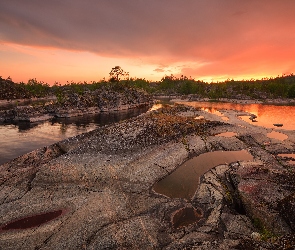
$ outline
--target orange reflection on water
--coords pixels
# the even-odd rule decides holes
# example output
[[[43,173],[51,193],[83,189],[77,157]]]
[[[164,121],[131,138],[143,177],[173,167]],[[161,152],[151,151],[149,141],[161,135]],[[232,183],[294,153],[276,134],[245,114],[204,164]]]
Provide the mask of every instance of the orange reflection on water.
[[[159,103],[158,104],[154,104],[149,110],[150,111],[158,110],[158,109],[162,108],[163,105]]]
[[[274,105],[252,104],[240,104],[232,103],[210,102],[178,102],[188,105],[192,106],[196,108],[199,108],[205,111],[218,114],[216,111],[229,110],[244,111],[253,114],[257,116],[256,121],[258,122],[252,122],[249,118],[249,116],[241,117],[244,121],[252,124],[269,128],[277,128],[272,124],[283,124],[282,129],[291,130],[295,130],[295,120],[293,116],[295,115],[295,106],[278,106]]]
[[[287,139],[288,137],[288,136],[282,133],[281,133],[274,131],[270,132],[272,133],[267,133],[267,137],[277,139],[282,141]]]

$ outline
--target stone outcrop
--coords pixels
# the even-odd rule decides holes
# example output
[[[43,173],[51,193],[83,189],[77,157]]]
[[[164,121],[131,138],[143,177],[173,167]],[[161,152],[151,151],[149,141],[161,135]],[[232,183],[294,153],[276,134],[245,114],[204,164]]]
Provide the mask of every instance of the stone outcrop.
[[[111,112],[137,108],[144,106],[148,106],[152,104],[153,100],[150,95],[143,91],[128,87],[121,87],[114,88],[114,86],[104,86],[93,91],[85,91],[80,94],[74,92],[70,89],[64,89],[62,93],[54,100],[51,100],[40,105],[19,105],[14,108],[0,111],[0,122],[20,122],[18,121],[35,122],[42,121],[50,119],[54,117],[61,118],[80,116],[87,114],[96,114],[102,112]]]
[[[22,86],[18,84],[15,84],[12,80],[8,79],[2,79],[2,77],[0,77],[0,100],[5,99],[10,100],[8,99],[13,99],[30,98],[31,96],[31,94]]]
[[[1,222],[0,239],[0,249],[291,249],[295,246],[294,231],[294,181],[292,167],[276,154],[291,152],[295,149],[295,134],[291,131],[288,135],[288,140],[273,147],[273,143],[265,144],[267,130],[243,123],[243,127],[235,125],[241,122],[233,111],[228,111],[229,122],[225,123],[217,120],[195,119],[197,115],[208,116],[202,111],[183,106],[174,106],[151,112],[130,120],[111,125],[65,140],[23,156],[0,166],[1,182],[0,213]],[[233,151],[243,149],[249,151],[254,157],[254,161],[225,164],[214,167],[201,177],[200,184],[191,200],[179,198],[173,199],[157,193],[152,188],[155,183],[174,171],[177,167],[188,159],[206,152],[222,150]],[[58,211],[64,211],[60,216],[39,226],[25,229],[5,230],[12,222],[35,215],[44,215]],[[194,212],[197,220],[184,226],[175,226],[174,215],[186,209]],[[214,134],[233,130],[238,136],[226,138],[215,137]]]

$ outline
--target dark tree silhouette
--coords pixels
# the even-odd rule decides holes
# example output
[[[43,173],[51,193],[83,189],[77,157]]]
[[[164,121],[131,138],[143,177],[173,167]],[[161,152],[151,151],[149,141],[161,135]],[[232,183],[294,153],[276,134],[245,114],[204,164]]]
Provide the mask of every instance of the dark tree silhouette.
[[[113,82],[118,82],[120,81],[122,77],[127,77],[128,79],[129,75],[129,72],[125,72],[120,66],[115,66],[115,68],[114,66],[109,74],[110,76],[110,81]]]

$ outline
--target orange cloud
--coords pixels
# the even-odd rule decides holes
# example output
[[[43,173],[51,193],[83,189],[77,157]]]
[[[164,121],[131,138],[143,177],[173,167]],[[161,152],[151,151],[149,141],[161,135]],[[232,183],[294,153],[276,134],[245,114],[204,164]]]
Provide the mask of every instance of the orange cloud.
[[[37,75],[41,78],[60,80],[90,79],[96,77],[107,77],[111,67],[118,64],[132,75],[149,79],[161,79],[163,73],[183,74],[199,78],[245,77],[281,74],[294,71],[295,17],[294,13],[295,1],[291,0],[278,1],[274,0],[247,1],[225,0],[196,1],[192,0],[181,1],[175,0],[128,0],[89,1],[67,0],[59,1],[11,0],[0,2],[0,42],[3,48],[9,44],[11,45],[7,51],[0,51],[0,55],[6,63],[0,64],[2,72],[0,74],[13,74],[20,76]],[[52,50],[57,55],[51,56]]]

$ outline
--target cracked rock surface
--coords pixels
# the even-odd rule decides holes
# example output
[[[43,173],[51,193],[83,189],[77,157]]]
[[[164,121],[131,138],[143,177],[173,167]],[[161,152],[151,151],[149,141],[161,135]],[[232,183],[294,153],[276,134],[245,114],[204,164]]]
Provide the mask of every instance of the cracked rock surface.
[[[295,153],[295,131],[287,131],[288,139],[281,142],[267,137],[268,129],[251,125],[238,118],[239,113],[234,111],[226,111],[229,119],[226,123],[218,117],[190,107],[178,106],[166,107],[117,124],[109,125],[90,132],[57,143],[22,156],[0,166],[0,249],[293,249],[295,242],[294,236],[295,224],[294,218],[295,198],[294,171],[287,158],[279,157],[280,153]],[[211,169],[201,177],[199,186],[191,200],[180,198],[170,198],[155,192],[152,185],[164,178],[187,160],[202,153],[219,150],[228,151],[246,150],[253,155],[253,161],[241,161],[220,165]],[[23,229],[4,230],[6,226],[21,219],[60,210],[64,211],[61,216],[40,225]],[[173,226],[173,215],[184,208],[193,208],[200,216],[198,221],[177,228]],[[220,138],[214,135],[228,131],[235,132],[237,136]],[[205,119],[194,119],[201,114]]]

